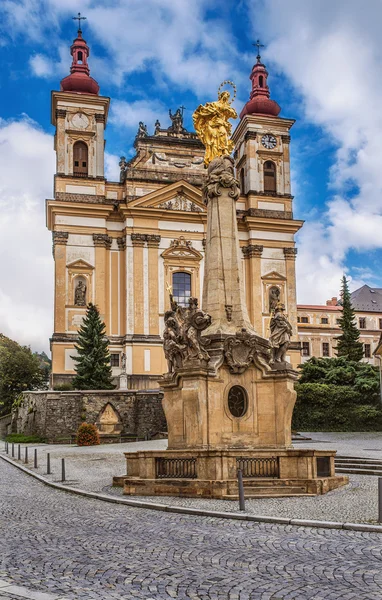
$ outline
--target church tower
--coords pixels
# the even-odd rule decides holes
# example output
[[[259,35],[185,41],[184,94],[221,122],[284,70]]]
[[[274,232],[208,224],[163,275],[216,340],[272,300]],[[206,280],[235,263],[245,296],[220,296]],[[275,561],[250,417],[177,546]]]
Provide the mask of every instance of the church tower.
[[[269,326],[272,308],[279,302],[283,303],[294,331],[293,342],[289,350],[290,360],[295,367],[301,361],[297,332],[296,289],[295,262],[297,251],[295,247],[294,235],[301,227],[304,222],[293,219],[291,187],[290,182],[290,132],[295,120],[278,117],[281,109],[277,102],[271,99],[268,84],[268,72],[259,54],[250,76],[252,87],[249,99],[240,113],[240,122],[233,135],[235,146],[235,162],[241,189],[241,197],[238,204],[239,214],[239,235],[242,241],[246,287],[246,297],[249,315],[253,324],[260,335],[269,337]]]

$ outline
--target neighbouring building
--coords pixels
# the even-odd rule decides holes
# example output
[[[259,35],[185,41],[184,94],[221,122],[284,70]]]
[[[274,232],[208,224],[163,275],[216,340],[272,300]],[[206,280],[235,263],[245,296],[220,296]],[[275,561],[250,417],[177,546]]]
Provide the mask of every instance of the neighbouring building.
[[[338,303],[337,298],[333,298],[324,305],[297,305],[298,336],[301,343],[302,363],[313,356],[318,357],[335,357],[336,339],[341,333],[339,326],[339,319],[341,315],[341,307]],[[382,331],[382,289],[365,285],[351,293],[351,300],[356,316],[356,322],[360,332],[360,339],[364,347],[364,360],[372,364],[378,365],[380,360],[373,354],[379,344]]]
[[[71,47],[72,63],[70,74],[61,81],[60,91],[52,92],[52,123],[55,128],[55,148],[57,160],[53,199],[46,200],[47,224],[52,233],[55,271],[54,330],[52,340],[52,385],[65,382],[73,376],[74,342],[88,302],[96,303],[106,324],[114,376],[121,373],[121,354],[125,354],[130,388],[157,387],[157,377],[166,370],[161,337],[165,312],[169,307],[169,287],[178,303],[186,303],[191,294],[200,300],[203,279],[206,214],[201,191],[206,176],[203,163],[204,147],[194,133],[184,129],[182,108],[170,113],[170,123],[164,125],[156,121],[155,130],[149,132],[145,124],[140,122],[134,145],[136,155],[129,161],[122,157],[120,163],[120,181],[107,181],[104,172],[105,129],[107,125],[110,98],[100,95],[98,83],[90,76],[88,62],[89,48],[80,30]],[[295,264],[295,235],[304,223],[293,218],[290,182],[290,132],[295,120],[279,117],[280,107],[271,99],[267,81],[268,73],[259,55],[250,75],[252,86],[250,98],[242,110],[233,137],[235,144],[234,156],[242,194],[237,204],[237,215],[247,302],[250,319],[262,337],[269,337],[270,312],[277,302],[283,302],[295,333],[288,357],[295,367],[301,362],[299,338],[297,331]]]

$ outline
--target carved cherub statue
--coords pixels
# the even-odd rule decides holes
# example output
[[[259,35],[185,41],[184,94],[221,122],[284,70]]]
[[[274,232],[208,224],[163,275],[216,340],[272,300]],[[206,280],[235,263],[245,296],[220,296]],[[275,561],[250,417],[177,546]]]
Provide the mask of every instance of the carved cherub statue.
[[[270,322],[271,335],[269,340],[272,348],[272,361],[278,363],[285,362],[285,356],[290,344],[290,340],[292,333],[292,328],[284,312],[285,308],[282,303],[278,303],[274,310],[273,316]]]

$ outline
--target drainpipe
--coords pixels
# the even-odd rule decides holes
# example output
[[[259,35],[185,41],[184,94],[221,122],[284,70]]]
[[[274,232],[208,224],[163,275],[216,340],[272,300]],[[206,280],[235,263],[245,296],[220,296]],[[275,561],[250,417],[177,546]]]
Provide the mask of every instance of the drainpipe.
[[[379,359],[379,366],[380,384],[380,401],[382,407],[382,359],[381,355],[377,355]]]

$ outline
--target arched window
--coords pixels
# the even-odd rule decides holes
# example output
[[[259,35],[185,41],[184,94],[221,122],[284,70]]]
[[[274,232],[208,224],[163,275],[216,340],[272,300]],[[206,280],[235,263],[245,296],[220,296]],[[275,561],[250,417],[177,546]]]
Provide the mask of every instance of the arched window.
[[[263,77],[261,74],[259,77],[259,87],[263,87]]]
[[[88,148],[87,144],[81,141],[79,141],[74,144],[73,149],[73,175],[80,177],[88,177]]]
[[[77,55],[78,63],[81,64],[82,64],[83,60],[83,55],[82,51],[79,51]]]
[[[184,272],[174,272],[172,279],[172,291],[174,300],[181,306],[187,306],[189,299],[191,295],[191,274]]]
[[[276,192],[276,169],[275,164],[271,161],[266,161],[264,164],[264,191]]]
[[[245,192],[245,176],[244,169],[243,167],[240,171],[240,189],[242,194],[246,193]]]

